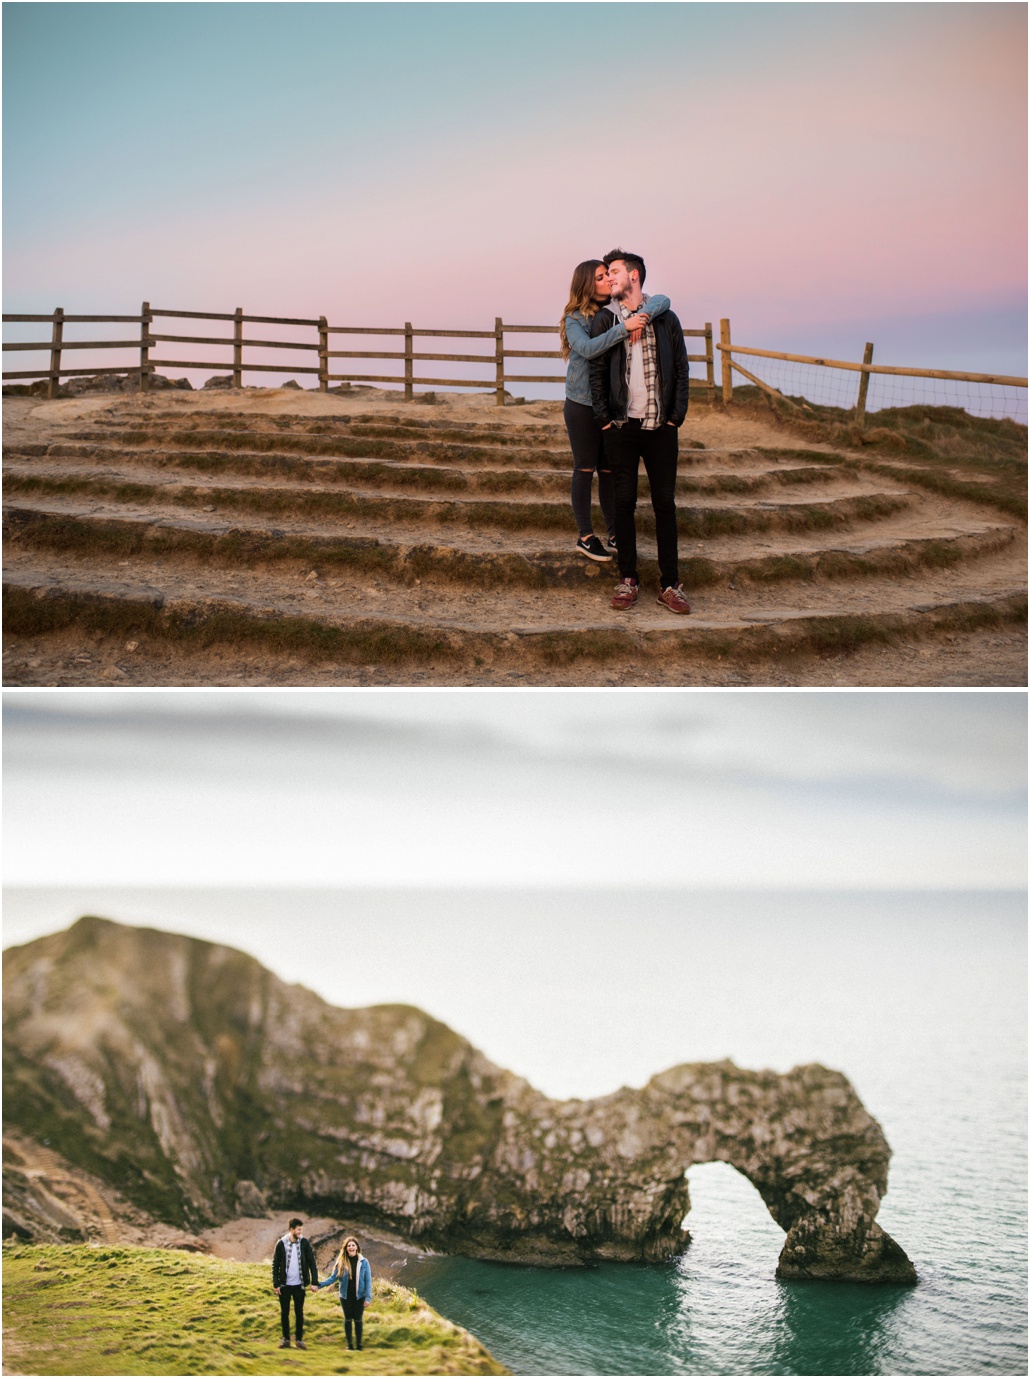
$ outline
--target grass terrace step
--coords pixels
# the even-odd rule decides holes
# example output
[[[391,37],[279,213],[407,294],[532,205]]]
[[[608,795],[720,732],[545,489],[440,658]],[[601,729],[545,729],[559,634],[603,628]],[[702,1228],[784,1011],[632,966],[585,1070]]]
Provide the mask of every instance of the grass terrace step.
[[[118,448],[113,446],[75,442],[43,446],[10,446],[3,449],[11,474],[31,472],[34,467],[52,472],[60,461],[69,472],[74,466],[67,461],[88,461],[92,469],[79,465],[81,472],[141,467],[153,470],[177,469],[193,473],[241,474],[265,480],[283,477],[322,483],[368,483],[412,489],[507,493],[525,492],[552,493],[567,500],[572,467],[559,472],[549,469],[481,467],[468,470],[415,459],[368,459],[333,457],[312,457],[290,454]],[[728,473],[725,466],[678,474],[676,493],[727,493],[741,495],[766,492],[777,484],[789,487],[855,481],[855,467],[811,464],[787,468],[763,467]]]
[[[47,637],[54,648],[110,634],[155,639],[155,665],[175,667],[193,651],[216,646],[218,664],[239,645],[362,666],[394,665],[389,682],[451,678],[482,664],[502,664],[509,677],[531,662],[538,682],[575,683],[559,667],[608,661],[642,682],[671,682],[656,658],[726,657],[742,666],[763,658],[852,650],[864,644],[903,644],[981,628],[1005,627],[1009,640],[1025,611],[1024,468],[1016,456],[895,454],[812,433],[812,444],[777,443],[777,424],[720,410],[704,413],[681,436],[677,486],[681,576],[695,609],[687,620],[658,607],[653,515],[643,474],[637,506],[642,603],[627,617],[607,606],[618,566],[585,562],[576,552],[568,492],[573,458],[556,408],[553,421],[436,416],[391,404],[389,413],[285,416],[262,411],[133,407],[48,429],[18,418],[5,449],[6,625],[11,639]]]
[[[487,501],[474,497],[445,501],[438,497],[404,496],[279,482],[274,485],[195,485],[136,475],[132,479],[85,471],[45,474],[21,471],[9,473],[5,484],[8,495],[88,495],[120,503],[190,506],[228,511],[323,519],[349,518],[498,528],[506,531],[537,530],[568,531],[569,523],[568,501],[544,495],[529,501],[506,496]],[[909,504],[905,494],[872,493],[839,498],[828,502],[766,501],[747,505],[709,500],[678,508],[677,519],[680,536],[700,538],[777,530],[797,532],[847,528],[893,516]],[[638,509],[638,532],[649,535],[654,532],[654,518],[649,504]]]
[[[73,627],[96,635],[139,636],[176,642],[184,649],[256,645],[273,652],[364,663],[419,665],[489,663],[568,665],[581,661],[625,662],[656,656],[690,658],[736,654],[773,658],[805,651],[846,652],[870,643],[889,644],[901,639],[1017,624],[1026,618],[1027,604],[1024,592],[880,614],[788,614],[778,619],[726,619],[713,623],[698,619],[662,618],[676,626],[645,626],[635,615],[590,626],[511,628],[502,617],[497,629],[453,620],[446,626],[399,615],[384,618],[335,610],[331,617],[299,614],[269,603],[262,605],[215,597],[165,599],[135,588],[120,595],[40,581],[8,579],[4,583],[5,616],[14,635],[42,635]]]
[[[228,566],[303,565],[328,570],[362,569],[408,583],[432,577],[468,583],[472,587],[499,588],[508,584],[532,588],[581,586],[583,579],[613,572],[615,566],[587,563],[570,549],[513,551],[464,548],[453,543],[392,542],[346,533],[246,529],[188,516],[114,515],[11,506],[4,513],[5,537],[13,547],[76,552],[96,559],[177,556]],[[1008,549],[1014,542],[1015,528],[991,526],[947,537],[869,541],[861,551],[837,547],[777,550],[744,558],[683,555],[680,561],[681,578],[689,589],[742,580],[764,583],[819,579],[850,580],[886,574],[909,575],[927,569],[944,569]],[[656,561],[644,554],[640,561],[641,578],[657,571]]]
[[[485,444],[479,433],[471,433],[467,443],[437,439],[431,433],[380,437],[343,432],[331,436],[292,432],[236,432],[228,430],[203,430],[142,428],[122,431],[117,438],[125,445],[142,446],[149,444],[203,450],[300,453],[309,455],[350,456],[361,458],[401,458],[422,453],[455,464],[492,463],[502,455],[508,463],[539,467],[571,468],[571,456],[567,442],[560,444],[558,436],[548,444],[529,444],[525,439],[504,446]],[[94,432],[74,434],[69,439],[95,443],[98,439]]]

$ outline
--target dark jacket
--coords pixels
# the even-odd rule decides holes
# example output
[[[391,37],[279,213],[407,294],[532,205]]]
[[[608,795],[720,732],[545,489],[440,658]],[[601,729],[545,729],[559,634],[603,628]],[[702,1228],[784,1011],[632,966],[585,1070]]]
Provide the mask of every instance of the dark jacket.
[[[682,328],[676,314],[670,310],[654,319],[652,325],[657,345],[658,383],[663,406],[664,420],[678,427],[684,422],[688,406],[689,368]],[[590,362],[590,382],[593,411],[598,424],[603,427],[614,421],[626,420],[628,402],[626,382],[626,344],[622,341]],[[591,336],[597,336],[610,329],[615,319],[613,312],[605,307],[597,312],[591,323]]]
[[[318,1271],[312,1247],[306,1238],[302,1236],[300,1242],[300,1266],[303,1286],[318,1284]],[[286,1287],[287,1263],[286,1249],[281,1237],[275,1245],[272,1264],[272,1288]]]

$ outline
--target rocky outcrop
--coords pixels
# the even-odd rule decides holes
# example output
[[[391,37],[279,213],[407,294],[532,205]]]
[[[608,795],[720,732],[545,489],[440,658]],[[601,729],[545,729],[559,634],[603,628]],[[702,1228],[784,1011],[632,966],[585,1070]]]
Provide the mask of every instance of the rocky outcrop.
[[[753,1182],[786,1237],[778,1268],[781,1277],[914,1282],[913,1265],[874,1221],[887,1184],[889,1146],[844,1075],[813,1064],[785,1074],[739,1070],[732,1062],[684,1065],[659,1074],[644,1087],[589,1101],[554,1101],[491,1062],[453,1031],[411,1006],[336,1009],[298,986],[287,986],[242,952],[186,938],[85,917],[69,930],[4,954],[5,1119],[104,1179],[159,1218],[197,1228],[257,1208],[259,1203],[368,1222],[432,1247],[480,1257],[542,1263],[667,1259],[683,1251],[690,1237],[681,1226],[690,1206],[685,1169],[710,1160],[729,1162]]]
[[[137,393],[139,389],[138,373],[131,372],[126,375],[88,375],[70,379],[58,386],[57,395],[62,398],[80,396],[95,393]],[[2,391],[4,396],[32,396],[46,398],[49,393],[49,380],[42,379],[27,385],[17,384],[3,385]],[[171,379],[163,375],[152,373],[147,386],[151,392],[170,390],[193,390],[188,378]]]

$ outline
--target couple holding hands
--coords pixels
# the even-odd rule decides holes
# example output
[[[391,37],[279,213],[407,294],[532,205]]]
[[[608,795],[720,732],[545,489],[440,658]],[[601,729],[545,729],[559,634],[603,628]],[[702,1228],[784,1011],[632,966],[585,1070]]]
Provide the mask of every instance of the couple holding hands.
[[[344,1319],[347,1348],[362,1350],[363,1312],[372,1297],[371,1267],[362,1253],[358,1240],[352,1236],[345,1239],[335,1260],[333,1272],[320,1283],[313,1249],[303,1234],[303,1222],[297,1217],[290,1220],[287,1233],[276,1242],[272,1265],[272,1286],[280,1298],[282,1333],[280,1348],[290,1348],[290,1305],[292,1300],[295,1314],[296,1348],[306,1349],[303,1339],[305,1291],[309,1286],[319,1291],[337,1283]]]
[[[646,269],[641,256],[616,248],[600,260],[587,260],[576,267],[560,327],[562,357],[568,360],[564,417],[573,455],[572,508],[580,532],[575,549],[589,560],[608,561],[617,555],[620,580],[610,604],[621,611],[633,607],[639,596],[635,520],[639,464],[643,460],[655,515],[660,584],[657,602],[673,613],[688,614],[691,609],[678,578],[678,540],[675,499],[679,428],[685,419],[688,404],[689,368],[682,327],[666,296],[643,294]],[[594,534],[591,515],[592,481],[597,470],[599,499],[607,527],[606,545]]]

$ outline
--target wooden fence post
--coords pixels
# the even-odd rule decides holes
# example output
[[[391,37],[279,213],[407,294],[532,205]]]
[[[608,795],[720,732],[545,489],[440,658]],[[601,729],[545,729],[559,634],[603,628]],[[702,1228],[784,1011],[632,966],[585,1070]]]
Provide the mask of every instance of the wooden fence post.
[[[149,302],[143,302],[141,309],[140,338],[140,362],[139,393],[148,393],[150,382],[149,349],[149,329],[152,318],[150,310]]]
[[[732,376],[730,322],[728,318],[721,318],[720,323],[720,339],[722,347],[722,398],[724,403],[730,403],[732,399]]]
[[[63,321],[64,313],[63,308],[57,307],[53,314],[52,334],[50,360],[50,367],[47,396],[52,399],[58,396],[63,334]]]
[[[860,379],[855,415],[856,424],[860,431],[864,428],[866,404],[870,375],[868,369],[863,369]],[[874,347],[873,343],[866,342],[863,358],[863,364],[868,366],[872,363]]]
[[[706,370],[706,381],[712,397],[714,397],[715,384],[714,361],[714,345],[712,323],[706,322],[704,327],[705,335]]]
[[[495,349],[496,371],[496,403],[499,407],[504,405],[504,354],[503,325],[502,318],[498,317],[495,320]]]
[[[404,389],[405,401],[412,401],[414,396],[413,389],[413,330],[411,322],[405,322]]]
[[[243,337],[243,308],[237,306],[234,317],[233,358],[232,388],[242,388],[242,359]]]
[[[319,339],[319,391],[325,394],[328,390],[329,384],[328,374],[329,370],[328,349],[328,328],[326,316],[320,316],[318,325]]]

